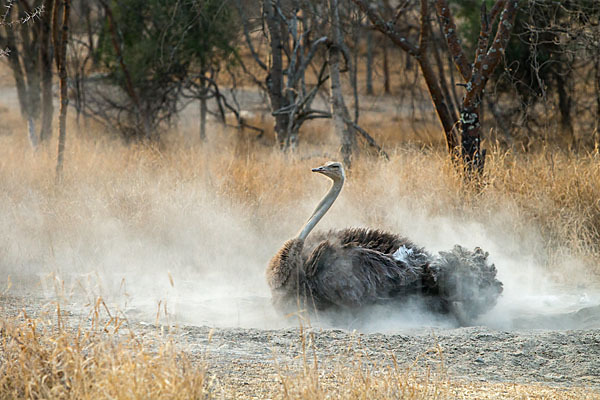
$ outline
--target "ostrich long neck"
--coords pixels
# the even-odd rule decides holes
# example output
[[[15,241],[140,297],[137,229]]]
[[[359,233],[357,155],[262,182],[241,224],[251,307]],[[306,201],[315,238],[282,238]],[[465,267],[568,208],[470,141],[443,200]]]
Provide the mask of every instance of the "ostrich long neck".
[[[320,202],[311,216],[307,222],[302,229],[297,238],[303,240],[305,240],[308,235],[329,209],[334,202],[338,196],[342,188],[344,181],[343,177],[338,180],[334,180],[332,185],[329,191],[326,195]]]

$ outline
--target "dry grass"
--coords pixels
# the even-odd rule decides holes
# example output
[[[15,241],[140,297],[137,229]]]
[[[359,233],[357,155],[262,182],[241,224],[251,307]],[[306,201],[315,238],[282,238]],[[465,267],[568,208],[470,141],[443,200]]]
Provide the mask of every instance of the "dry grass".
[[[491,184],[495,192],[503,193],[515,200],[526,215],[527,220],[539,226],[551,246],[562,247],[576,253],[578,256],[596,258],[600,252],[599,242],[600,236],[600,187],[598,183],[600,178],[600,156],[597,151],[586,154],[567,153],[546,149],[545,151],[530,155],[496,154],[492,161],[489,173]]]
[[[16,204],[35,193],[43,213],[72,220],[83,215],[101,203],[114,217],[143,224],[147,213],[171,201],[192,203],[199,192],[210,195],[241,210],[249,224],[268,230],[274,221],[284,221],[273,237],[289,236],[309,214],[327,184],[307,172],[312,167],[336,156],[335,138],[329,138],[326,126],[315,126],[305,138],[297,154],[282,154],[271,146],[254,139],[254,133],[217,132],[208,144],[203,145],[174,134],[163,146],[130,145],[104,138],[100,128],[88,129],[85,136],[69,136],[64,184],[56,188],[54,184],[54,145],[32,154],[24,137],[13,134],[1,136],[0,165],[1,186],[9,204]],[[406,223],[406,214],[417,213],[425,219],[447,217],[453,220],[470,221],[511,232],[519,240],[519,235],[540,235],[536,252],[551,266],[554,259],[568,255],[576,258],[597,272],[600,259],[600,165],[598,152],[579,154],[549,150],[531,154],[514,153],[495,148],[489,149],[484,187],[480,190],[465,183],[450,163],[443,148],[406,145],[406,137],[394,138],[390,135],[386,140],[391,159],[388,163],[370,155],[356,159],[340,203],[343,207],[330,211],[332,226],[361,224],[396,230]],[[394,123],[381,127],[391,131]]]
[[[400,366],[393,354],[389,365],[379,365],[362,351],[360,343],[357,343],[352,361],[348,364],[340,364],[332,368],[327,368],[320,363],[316,355],[315,340],[315,332],[305,332],[301,326],[299,339],[302,347],[301,358],[302,369],[298,372],[291,372],[287,366],[278,366],[278,372],[281,383],[281,390],[284,398],[297,399],[322,399],[333,398],[356,399],[425,399],[438,398],[446,392],[442,387],[445,380],[445,371],[442,348],[438,346],[428,350],[410,366]],[[425,365],[425,372],[416,370],[417,364]]]
[[[122,335],[119,331],[124,321],[115,317],[98,327],[98,301],[92,314],[96,314],[90,327],[75,329],[65,325],[59,306],[56,310],[56,316],[46,315],[33,318],[25,314],[20,318],[4,316],[0,320],[0,399],[202,399],[210,396],[205,367],[192,364],[185,354],[174,347],[173,343],[167,340],[157,343],[152,343],[129,332]]]

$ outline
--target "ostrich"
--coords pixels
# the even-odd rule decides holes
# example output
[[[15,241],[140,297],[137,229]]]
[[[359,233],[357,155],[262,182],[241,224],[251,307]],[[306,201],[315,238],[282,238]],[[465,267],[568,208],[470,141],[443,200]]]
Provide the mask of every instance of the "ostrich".
[[[273,306],[281,312],[288,312],[299,306],[317,310],[355,311],[370,305],[397,302],[412,296],[420,296],[431,311],[453,315],[462,326],[468,324],[475,318],[493,307],[502,290],[502,283],[496,279],[496,267],[486,261],[488,254],[477,248],[470,252],[457,244],[452,250],[433,256],[403,237],[375,229],[355,228],[309,234],[330,208],[342,190],[346,174],[340,162],[331,162],[311,170],[332,179],[333,184],[297,236],[286,241],[269,263],[266,272],[267,281],[271,290]]]

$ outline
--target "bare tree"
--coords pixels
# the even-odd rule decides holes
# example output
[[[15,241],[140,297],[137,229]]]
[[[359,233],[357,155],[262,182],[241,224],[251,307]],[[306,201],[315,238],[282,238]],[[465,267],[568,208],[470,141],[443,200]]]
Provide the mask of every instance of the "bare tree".
[[[441,19],[448,45],[456,66],[461,75],[466,82],[465,87],[466,92],[461,105],[460,112],[462,157],[467,166],[479,171],[483,171],[485,160],[485,151],[481,150],[481,121],[482,100],[485,86],[491,75],[503,56],[513,28],[518,6],[518,0],[498,0],[488,15],[484,1],[481,7],[481,28],[473,63],[469,63],[457,35],[456,28],[447,0],[436,0],[436,7]],[[496,33],[493,41],[490,46],[490,35],[492,31],[492,23],[500,16]]]
[[[381,154],[386,156],[382,149],[369,134],[351,119],[343,98],[340,72],[352,69],[351,58],[340,31],[340,19],[338,14],[336,22],[332,22],[332,10],[337,9],[337,0],[333,8],[327,3],[305,0],[293,0],[284,4],[282,0],[263,0],[262,25],[251,24],[241,1],[237,0],[238,11],[242,22],[246,45],[256,64],[267,75],[264,80],[251,73],[252,78],[267,94],[270,101],[271,112],[275,119],[275,130],[279,147],[284,150],[292,149],[297,146],[300,127],[307,121],[320,118],[334,118],[334,125],[342,140],[342,152],[346,162],[350,162],[350,156],[356,144],[356,132],[365,139],[368,145],[375,148]],[[313,108],[313,102],[322,87],[331,78],[329,89],[329,110]],[[267,42],[269,58],[263,59],[260,51],[255,48],[256,41],[252,34],[254,27],[260,28]],[[309,67],[315,76],[313,82],[308,75]],[[354,85],[355,105],[358,108],[357,93]],[[245,71],[250,70],[239,60]],[[340,67],[342,57],[344,61],[344,68]],[[355,120],[358,113],[355,109]]]
[[[338,0],[329,0],[328,3],[330,22],[330,30],[331,42],[328,53],[328,61],[330,76],[330,99],[331,113],[335,129],[338,134],[341,138],[341,151],[345,165],[351,166],[351,154],[356,146],[356,136],[354,130],[351,125],[351,119],[342,94],[342,85],[340,73],[340,67],[344,45],[340,25],[340,21],[338,5]]]
[[[466,92],[460,107],[461,140],[459,144],[454,127],[458,121],[451,108],[452,102],[449,90],[444,88],[443,68],[434,69],[431,59],[435,52],[431,44],[432,31],[427,0],[420,0],[418,45],[399,30],[396,25],[401,15],[406,13],[406,8],[399,8],[393,20],[386,21],[376,7],[365,0],[353,0],[365,13],[376,29],[388,36],[398,47],[416,59],[419,66],[438,116],[444,130],[449,151],[453,156],[458,154],[458,148],[463,161],[468,170],[482,171],[486,154],[480,150],[481,135],[480,130],[481,103],[484,88],[491,74],[503,55],[512,29],[517,9],[517,0],[497,0],[489,15],[483,5],[481,12],[481,32],[473,64],[469,62],[459,41],[450,8],[446,0],[436,0],[436,6],[453,61],[465,81],[464,85]],[[500,15],[496,36],[490,46],[489,39],[493,23]]]
[[[268,40],[269,57],[265,61],[255,48],[251,32],[252,28],[241,0],[237,0],[237,7],[242,23],[247,47],[250,51],[256,64],[267,74],[264,81],[254,76],[254,79],[269,96],[271,112],[275,119],[275,129],[278,145],[285,150],[296,147],[298,140],[298,132],[303,123],[309,120],[320,118],[331,118],[330,112],[313,108],[312,104],[319,90],[328,79],[326,61],[322,56],[318,62],[316,82],[310,84],[306,76],[308,67],[315,61],[320,50],[325,48],[329,39],[323,32],[326,19],[322,17],[321,5],[298,0],[291,1],[289,7],[284,7],[280,0],[263,0],[263,33]],[[314,39],[311,35],[318,35]]]
[[[68,35],[70,7],[70,0],[61,0],[59,5],[59,0],[54,0],[52,23],[52,27],[55,52],[55,59],[59,76],[60,94],[59,126],[58,149],[57,153],[56,176],[57,183],[61,181],[62,176],[64,153],[66,137],[66,119],[68,103],[69,103],[67,91],[67,73],[66,58]],[[59,17],[59,8],[62,8],[62,17]]]
[[[39,40],[40,52],[41,88],[41,97],[42,117],[39,137],[41,142],[48,141],[52,135],[52,123],[54,111],[52,86],[53,82],[52,59],[52,54],[53,50],[51,36],[51,22],[53,3],[54,0],[43,0],[43,4],[44,12],[41,17],[40,26],[40,36]]]
[[[36,6],[25,0],[17,2],[9,0],[5,1],[0,0],[0,8],[5,11],[0,20],[0,26],[4,32],[0,34],[0,47],[8,53],[7,60],[12,71],[16,86],[21,113],[28,125],[28,135],[32,148],[37,149],[39,138],[35,125],[40,113],[41,90],[40,71],[40,50],[47,41],[40,41],[42,29],[37,20],[45,11],[42,3]]]

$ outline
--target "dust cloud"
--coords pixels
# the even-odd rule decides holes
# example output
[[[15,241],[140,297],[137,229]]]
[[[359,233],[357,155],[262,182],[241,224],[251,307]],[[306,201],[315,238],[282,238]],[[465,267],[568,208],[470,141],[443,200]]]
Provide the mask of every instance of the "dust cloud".
[[[281,202],[279,210],[265,211],[219,192],[213,181],[201,175],[184,180],[158,168],[114,176],[108,173],[67,185],[57,193],[32,185],[7,185],[0,195],[3,207],[0,213],[0,265],[4,277],[10,276],[13,283],[12,292],[51,299],[61,295],[75,306],[86,307],[101,296],[112,309],[142,321],[227,327],[278,328],[298,325],[297,318],[277,315],[271,306],[269,290],[264,278],[264,269],[268,261],[286,239],[296,234],[328,186],[322,177],[311,179],[304,198]],[[510,204],[504,211],[477,217],[436,212],[435,207],[410,193],[399,196],[402,186],[386,180],[371,185],[384,185],[391,195],[374,205],[360,201],[360,188],[350,184],[317,229],[342,228],[352,226],[373,226],[396,232],[435,253],[459,244],[471,249],[478,246],[489,252],[498,269],[498,277],[504,284],[504,292],[497,306],[476,323],[500,329],[527,328],[578,328],[575,319],[565,326],[552,326],[557,321],[545,317],[575,311],[600,304],[599,292],[580,279],[561,281],[552,276],[545,264],[550,261],[536,227],[518,227]],[[428,313],[415,301],[398,309],[378,306],[340,327],[372,332],[391,332],[424,327],[455,327],[455,321]],[[335,316],[317,315],[310,318],[309,324],[326,327],[335,326]],[[379,209],[379,219],[373,224],[374,207]],[[573,272],[577,260],[568,259]],[[277,196],[276,190],[272,190],[264,196]]]

